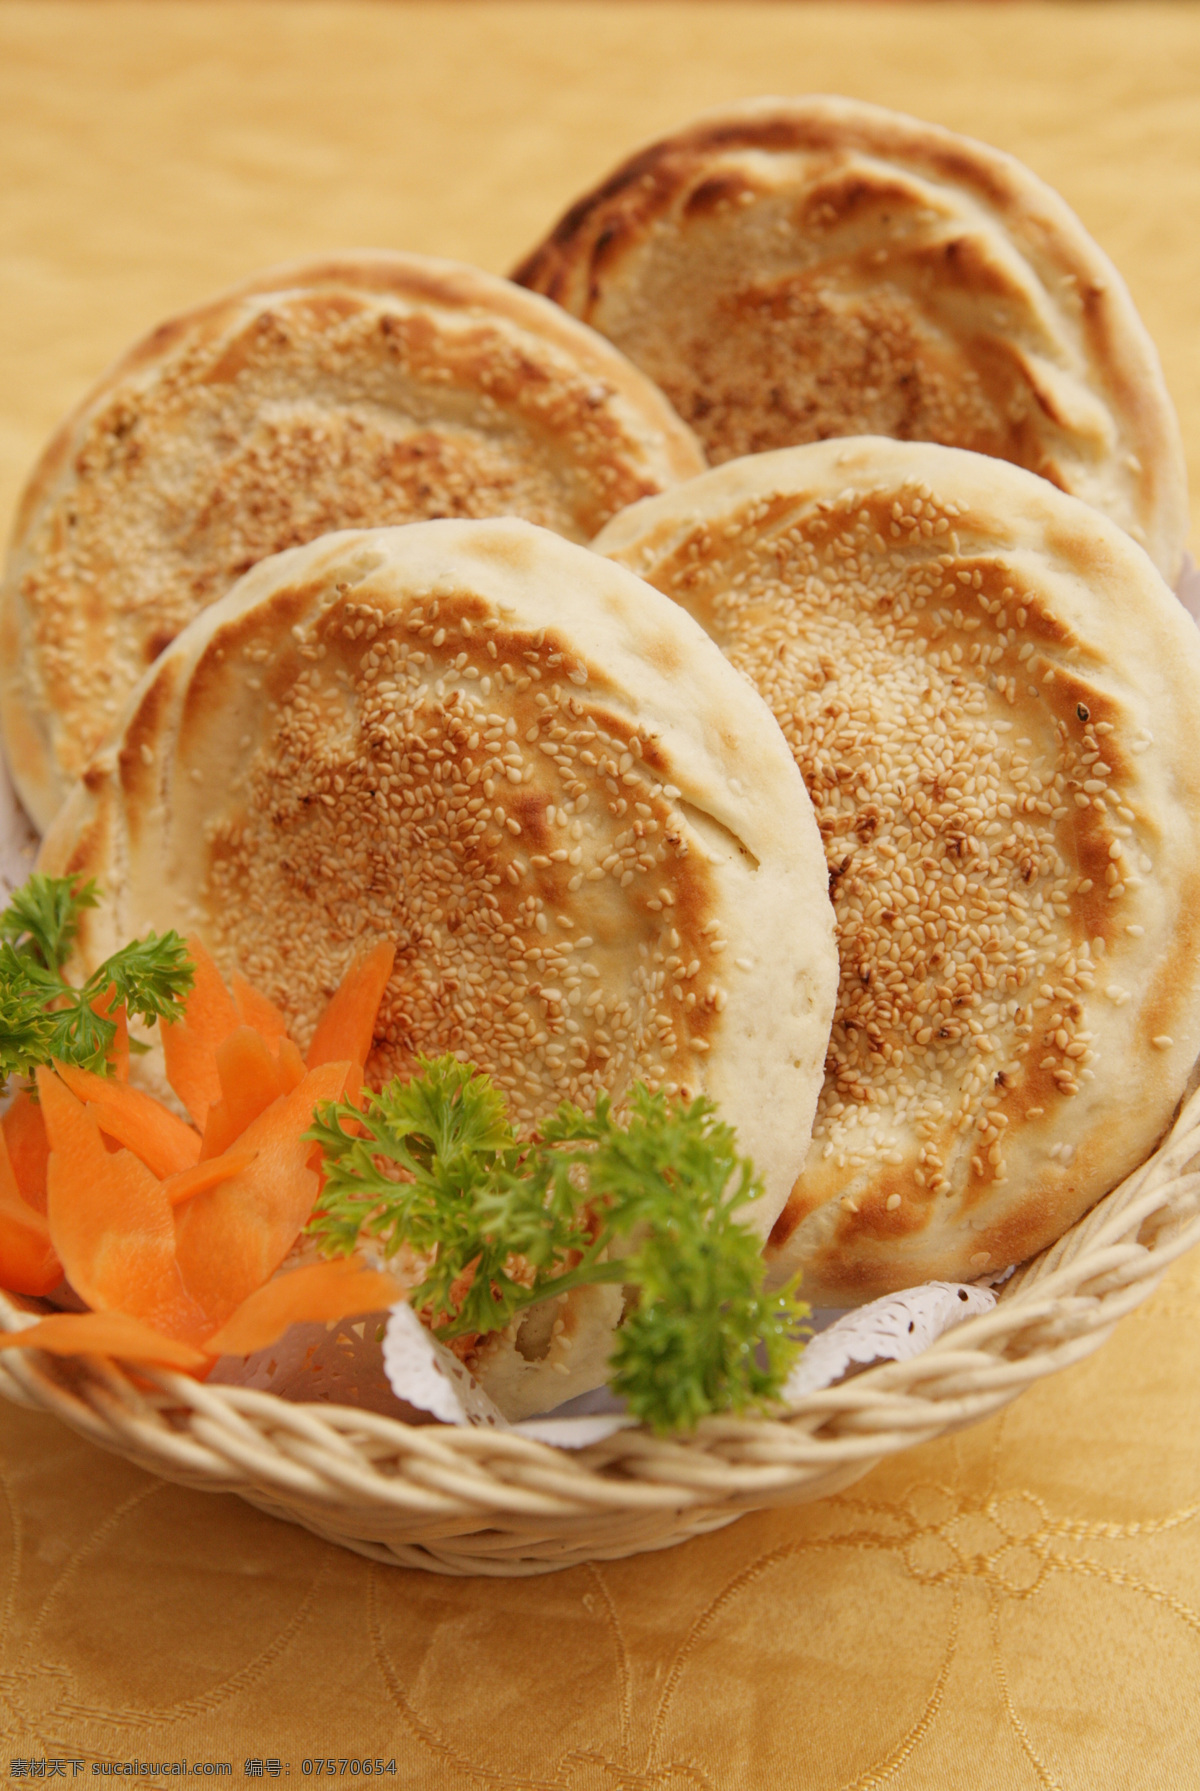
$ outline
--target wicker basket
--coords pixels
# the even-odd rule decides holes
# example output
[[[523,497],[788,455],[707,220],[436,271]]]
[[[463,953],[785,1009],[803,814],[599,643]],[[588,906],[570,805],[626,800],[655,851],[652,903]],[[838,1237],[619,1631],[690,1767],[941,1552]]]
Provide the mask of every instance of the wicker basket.
[[[1150,1295],[1168,1265],[1200,1237],[1200,1092],[1195,1093],[1156,1153],[1057,1243],[1010,1278],[994,1311],[961,1324],[912,1360],[874,1367],[835,1387],[809,1395],[778,1419],[711,1418],[685,1439],[663,1439],[637,1427],[575,1452],[488,1428],[417,1426],[341,1405],[296,1404],[251,1389],[204,1385],[172,1372],[129,1371],[102,1358],[56,1358],[31,1349],[0,1354],[0,1391],[18,1403],[53,1412],[83,1436],[172,1481],[227,1492],[377,1560],[452,1574],[524,1575],[657,1549],[730,1523],[747,1510],[819,1499],[855,1481],[884,1456],[988,1416],[1036,1380],[1086,1356],[1104,1341],[1118,1319]],[[32,1315],[0,1294],[0,1327],[14,1331],[32,1322]]]

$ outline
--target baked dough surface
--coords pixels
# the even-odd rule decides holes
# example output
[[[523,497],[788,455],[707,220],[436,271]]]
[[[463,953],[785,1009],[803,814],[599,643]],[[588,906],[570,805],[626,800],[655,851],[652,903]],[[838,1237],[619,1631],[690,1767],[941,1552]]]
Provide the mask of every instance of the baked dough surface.
[[[800,1268],[815,1303],[851,1304],[924,1279],[968,1279],[1025,1259],[1056,1237],[1147,1154],[1168,1123],[1200,1046],[1200,638],[1144,554],[1108,520],[1020,469],[959,450],[869,438],[800,447],[730,463],[616,518],[594,544],[686,606],[769,701],[805,777],[825,844],[838,929],[841,983],[810,1158],[771,1237],[779,1267]]]
[[[811,96],[750,101],[709,114],[636,154],[572,207],[513,276],[599,329],[657,381],[702,440],[711,462],[829,437],[874,434],[960,446],[1026,467],[1105,512],[1142,544],[1169,581],[1178,575],[1188,524],[1182,442],[1154,347],[1118,273],[1060,197],[1012,157],[931,124],[846,98]]]
[[[237,968],[284,1009],[302,1046],[355,951],[384,938],[398,948],[368,1072],[374,1083],[411,1071],[418,1053],[458,1052],[494,1077],[526,1130],[568,1098],[589,1109],[602,1089],[620,1099],[634,1081],[712,1095],[765,1180],[754,1220],[765,1237],[806,1155],[838,979],[824,856],[803,781],[768,709],[689,616],[621,568],[547,531],[511,519],[338,533],[260,564],[178,636],[139,685],[116,743],[100,752],[44,839],[41,868],[96,877],[104,905],[85,913],[78,946],[82,971],[149,927],[200,933],[227,974]]]
[[[23,496],[0,599],[0,720],[17,791],[41,829],[119,716],[131,687],[180,629],[260,559],[337,529],[444,517],[516,514],[582,542],[623,505],[703,469],[700,449],[656,389],[607,342],[540,298],[475,269],[419,256],[365,251],[273,269],[155,330],[107,373],[50,442]]]

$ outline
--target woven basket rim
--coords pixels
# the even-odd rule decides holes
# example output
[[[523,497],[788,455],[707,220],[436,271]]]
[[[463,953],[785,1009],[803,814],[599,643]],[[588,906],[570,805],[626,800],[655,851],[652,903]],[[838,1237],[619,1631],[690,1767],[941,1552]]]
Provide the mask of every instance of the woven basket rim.
[[[966,1319],[910,1359],[873,1366],[769,1415],[708,1417],[688,1435],[663,1437],[636,1425],[577,1449],[490,1427],[420,1425],[351,1406],[287,1401],[274,1394],[86,1356],[58,1358],[29,1348],[0,1354],[0,1391],[18,1403],[54,1413],[89,1439],[172,1481],[231,1492],[379,1560],[458,1573],[520,1574],[656,1548],[729,1522],[749,1509],[822,1497],[857,1478],[885,1456],[989,1416],[1037,1380],[1087,1356],[1105,1340],[1120,1317],[1147,1298],[1171,1263],[1200,1236],[1200,1094],[1194,1092],[1155,1152],[1045,1252],[1016,1270],[989,1313]],[[0,1330],[20,1330],[37,1315],[0,1292]]]

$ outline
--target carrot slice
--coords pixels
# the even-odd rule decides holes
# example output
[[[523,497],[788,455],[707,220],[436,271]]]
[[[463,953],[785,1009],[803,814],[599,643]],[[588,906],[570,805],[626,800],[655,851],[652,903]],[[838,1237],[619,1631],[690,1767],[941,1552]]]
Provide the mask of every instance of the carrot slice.
[[[200,1161],[223,1154],[258,1116],[290,1089],[289,1085],[268,1045],[257,1031],[247,1026],[240,1026],[216,1047],[215,1057],[222,1097],[209,1109],[199,1156]]]
[[[310,1069],[329,1062],[349,1059],[363,1069],[372,1048],[378,1009],[392,971],[395,954],[395,944],[384,942],[355,957],[319,1020],[307,1053],[307,1062]]]
[[[357,1314],[381,1311],[405,1296],[406,1289],[392,1273],[364,1268],[351,1261],[314,1263],[275,1277],[250,1295],[204,1346],[213,1353],[246,1356],[275,1342],[292,1324],[300,1322],[328,1322]]]
[[[130,1063],[130,1047],[127,1013],[124,1003],[111,1016],[117,1027],[117,1032],[110,1050],[109,1057],[115,1079],[123,1083],[128,1083]]]
[[[48,1217],[50,1236],[71,1286],[92,1308],[142,1319],[171,1336],[196,1339],[213,1328],[184,1289],[175,1258],[174,1213],[156,1176],[129,1150],[108,1153],[95,1116],[52,1071],[39,1067],[37,1081],[51,1149],[48,1167]]]
[[[103,1132],[134,1152],[160,1179],[195,1165],[199,1157],[201,1141],[196,1131],[141,1089],[73,1066],[55,1063],[56,1070],[73,1094],[90,1105]]]
[[[44,1214],[47,1206],[46,1176],[49,1147],[42,1109],[25,1087],[17,1092],[11,1105],[0,1121],[19,1190],[24,1200],[36,1210]]]
[[[277,1050],[277,1061],[281,1078],[285,1086],[284,1091],[289,1092],[300,1084],[307,1073],[307,1067],[304,1059],[295,1043],[288,1036],[279,1040]]]
[[[204,1367],[207,1358],[197,1349],[159,1332],[141,1320],[116,1312],[55,1313],[20,1331],[0,1335],[0,1348],[38,1348],[57,1355],[96,1354],[190,1370]]]
[[[282,1013],[264,994],[249,983],[237,972],[230,978],[230,988],[240,1024],[253,1027],[273,1049],[288,1033],[288,1022]]]
[[[187,1203],[177,1214],[177,1258],[186,1288],[218,1327],[278,1268],[311,1213],[319,1188],[319,1175],[307,1162],[314,1146],[302,1136],[310,1125],[315,1103],[340,1096],[349,1070],[345,1063],[323,1065],[307,1074],[300,1086],[278,1100],[249,1125],[239,1141],[243,1147],[257,1151],[254,1161],[244,1171]]]
[[[62,1266],[48,1238],[40,1235],[35,1228],[28,1226],[21,1218],[0,1207],[0,1288],[10,1293],[38,1296],[46,1295],[63,1280]]]
[[[41,1296],[54,1288],[62,1278],[62,1268],[51,1242],[46,1218],[23,1199],[13,1169],[3,1131],[0,1129],[0,1286],[11,1292]]]
[[[220,1156],[204,1161],[166,1177],[161,1184],[168,1200],[173,1207],[202,1193],[248,1168],[254,1160],[255,1151],[236,1144],[232,1149]]]
[[[159,1022],[168,1081],[199,1128],[203,1129],[209,1108],[222,1096],[215,1060],[216,1047],[240,1024],[237,1011],[215,963],[199,939],[192,936],[186,944],[195,967],[195,979],[183,1020],[173,1023]]]
[[[116,1026],[116,1034],[108,1054],[113,1073],[119,1082],[128,1082],[130,1051],[127,1012],[123,1003],[113,1011],[111,1005],[116,993],[115,985],[110,984],[108,990],[91,1003],[93,1012],[99,1017],[111,1019]]]

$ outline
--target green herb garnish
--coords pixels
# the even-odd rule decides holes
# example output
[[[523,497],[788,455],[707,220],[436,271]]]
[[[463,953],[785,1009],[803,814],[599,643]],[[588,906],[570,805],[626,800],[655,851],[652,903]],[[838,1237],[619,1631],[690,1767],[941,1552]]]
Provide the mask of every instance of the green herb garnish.
[[[632,1305],[616,1335],[611,1383],[637,1417],[661,1432],[691,1426],[708,1413],[761,1406],[777,1396],[801,1344],[797,1332],[807,1311],[792,1286],[767,1292],[760,1242],[738,1213],[761,1189],[748,1160],[737,1155],[735,1134],[703,1097],[688,1104],[635,1086],[626,1123],[616,1121],[604,1095],[592,1115],[563,1102],[533,1143],[516,1138],[499,1092],[489,1078],[450,1056],[419,1062],[419,1075],[367,1096],[363,1111],[346,1102],[323,1103],[307,1136],[322,1146],[326,1184],[308,1229],[328,1255],[349,1254],[361,1235],[378,1239],[389,1257],[404,1243],[432,1259],[411,1299],[445,1339],[503,1328],[524,1308],[587,1283],[622,1283],[634,1290]]]
[[[103,962],[80,988],[71,987],[62,973],[78,933],[82,909],[98,905],[94,883],[34,873],[0,915],[0,1081],[13,1074],[31,1076],[36,1068],[54,1059],[104,1074],[117,1030],[116,1023],[92,1006],[125,1007],[129,1016],[149,1021],[182,1017],[183,999],[193,986],[194,970],[184,942],[174,930],[127,944]]]

